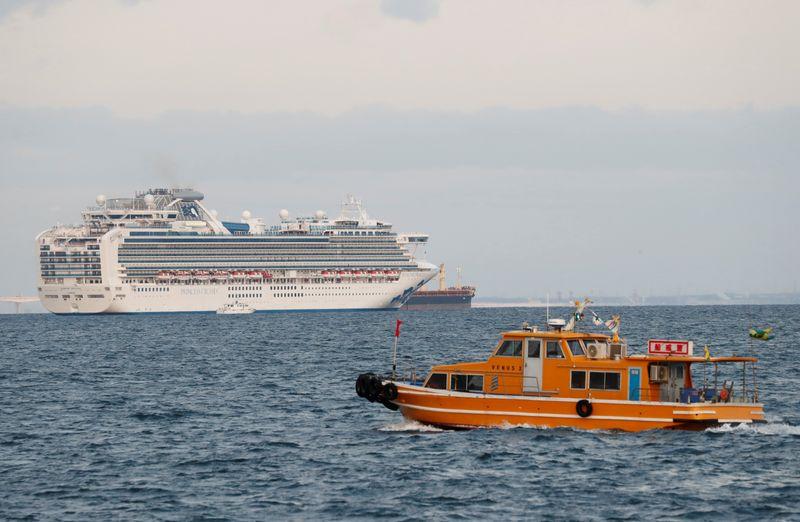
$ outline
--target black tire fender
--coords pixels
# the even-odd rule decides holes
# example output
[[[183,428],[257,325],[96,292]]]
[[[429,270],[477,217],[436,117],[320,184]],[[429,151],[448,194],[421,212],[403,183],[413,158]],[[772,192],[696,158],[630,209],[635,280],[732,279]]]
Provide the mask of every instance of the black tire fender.
[[[380,378],[374,375],[370,375],[366,383],[366,398],[371,402],[375,402],[379,397],[382,391],[382,383]]]
[[[355,389],[358,396],[364,398],[366,395],[366,385],[365,387],[366,375],[364,374],[360,374],[357,379],[355,385]]]
[[[395,404],[387,400],[383,400],[382,403],[385,407],[393,411],[397,411],[399,409],[398,405]]]
[[[385,400],[392,401],[396,400],[398,397],[398,391],[397,386],[392,382],[388,382],[383,388],[383,396]]]
[[[576,404],[576,411],[579,416],[583,418],[586,418],[592,415],[593,407],[590,401],[585,399],[581,399]]]

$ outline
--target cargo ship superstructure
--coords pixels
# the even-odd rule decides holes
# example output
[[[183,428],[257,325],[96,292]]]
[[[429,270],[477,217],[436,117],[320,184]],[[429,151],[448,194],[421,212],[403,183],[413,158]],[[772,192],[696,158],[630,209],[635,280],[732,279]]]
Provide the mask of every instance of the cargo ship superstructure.
[[[424,287],[416,291],[406,303],[403,309],[412,310],[450,310],[467,309],[471,308],[471,302],[476,292],[476,288],[472,286],[463,286],[461,283],[461,269],[457,267],[457,281],[455,286],[451,287],[446,287],[446,273],[444,264],[439,266],[438,281],[439,285],[437,290],[425,290]]]
[[[290,218],[288,210],[280,210],[280,222],[272,226],[244,211],[240,222],[223,222],[203,205],[204,194],[190,189],[149,189],[130,198],[96,198],[97,206],[85,209],[81,226],[56,226],[36,236],[40,265],[38,288],[39,298],[47,310],[59,314],[169,312],[213,312],[224,306],[240,302],[258,311],[287,310],[394,309],[401,307],[416,290],[437,274],[437,266],[418,259],[429,237],[424,234],[395,234],[390,223],[369,218],[360,201],[348,195],[339,218],[329,219],[322,210],[309,217]]]

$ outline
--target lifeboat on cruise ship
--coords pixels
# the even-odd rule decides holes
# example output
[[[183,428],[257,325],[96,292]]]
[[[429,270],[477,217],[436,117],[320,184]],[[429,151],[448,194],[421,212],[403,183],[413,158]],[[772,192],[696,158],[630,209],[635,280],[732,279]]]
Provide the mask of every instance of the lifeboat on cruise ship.
[[[157,275],[157,279],[161,281],[166,281],[172,279],[172,275],[170,271],[159,271]]]
[[[765,423],[764,409],[758,398],[755,357],[733,356],[712,357],[707,349],[702,357],[693,355],[693,342],[684,340],[649,340],[645,353],[629,354],[625,340],[618,337],[619,318],[615,316],[616,326],[613,336],[574,331],[574,321],[552,320],[544,331],[524,325],[522,329],[504,332],[487,360],[436,365],[422,381],[412,375],[408,379],[369,373],[359,375],[355,386],[358,395],[397,411],[408,419],[443,428],[469,428],[518,425],[632,431],[659,429],[702,429],[722,424]],[[581,308],[576,317],[584,316]]]
[[[262,280],[263,276],[261,272],[257,271],[251,271],[247,273],[249,279],[256,280]]]
[[[246,279],[247,275],[245,272],[239,271],[233,271],[231,275],[233,279],[240,280]]]
[[[194,278],[200,281],[205,281],[210,280],[211,276],[210,272],[201,270],[202,271],[197,271]]]
[[[186,281],[190,279],[192,274],[188,271],[177,271],[176,274],[176,278],[181,281]]]
[[[263,279],[272,279],[272,275],[270,272],[266,271],[262,271],[261,274]]]

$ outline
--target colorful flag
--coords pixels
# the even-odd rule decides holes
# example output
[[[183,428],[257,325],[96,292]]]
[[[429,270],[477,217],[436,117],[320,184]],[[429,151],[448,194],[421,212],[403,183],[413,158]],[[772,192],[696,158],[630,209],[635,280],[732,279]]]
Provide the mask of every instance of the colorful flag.
[[[768,340],[775,336],[772,335],[772,327],[766,328],[752,328],[748,331],[751,338],[762,340]]]
[[[398,319],[397,321],[396,319],[396,327],[394,336],[397,337],[401,336],[400,335],[401,324],[404,322]]]
[[[710,360],[711,357],[708,345],[707,344],[704,348],[704,356],[705,360]]]

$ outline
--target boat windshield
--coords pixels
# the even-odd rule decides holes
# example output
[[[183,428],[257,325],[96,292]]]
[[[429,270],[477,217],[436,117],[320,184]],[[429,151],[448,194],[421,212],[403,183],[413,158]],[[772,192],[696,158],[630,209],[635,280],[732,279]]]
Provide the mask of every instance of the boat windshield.
[[[581,356],[585,355],[584,347],[579,340],[569,340],[567,343],[570,351],[573,356]]]
[[[496,356],[507,356],[520,357],[522,354],[522,340],[504,340],[499,349],[495,353]]]

